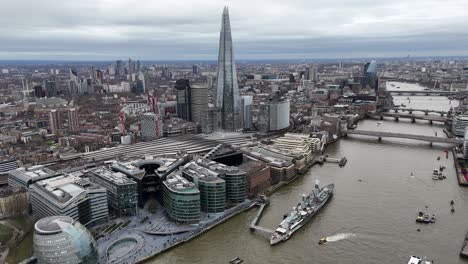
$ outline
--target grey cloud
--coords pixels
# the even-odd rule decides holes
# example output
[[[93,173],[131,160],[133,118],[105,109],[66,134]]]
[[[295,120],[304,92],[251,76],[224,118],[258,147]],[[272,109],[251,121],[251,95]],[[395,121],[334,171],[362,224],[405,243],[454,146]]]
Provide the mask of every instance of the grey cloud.
[[[2,3],[0,14],[0,44],[0,59],[57,59],[90,60],[111,59],[129,56],[141,59],[216,59],[222,8],[225,3],[229,5],[236,57],[240,59],[354,57],[358,56],[373,57],[420,55],[468,55],[467,48],[461,44],[467,43],[468,1],[456,0],[396,0],[392,1],[370,0],[233,0],[229,1],[207,0],[150,1],[136,0],[87,0],[73,1],[51,0],[18,0]]]

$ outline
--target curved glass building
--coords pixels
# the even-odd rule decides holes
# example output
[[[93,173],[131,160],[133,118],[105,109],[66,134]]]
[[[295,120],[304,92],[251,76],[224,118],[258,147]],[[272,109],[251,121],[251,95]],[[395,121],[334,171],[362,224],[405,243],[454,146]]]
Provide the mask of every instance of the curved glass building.
[[[167,176],[166,181],[163,182],[163,199],[166,212],[170,219],[177,222],[188,223],[195,223],[199,222],[201,217],[200,210],[200,191],[196,187],[194,183],[190,182],[181,176],[179,171]]]
[[[182,172],[182,176],[195,184],[198,189],[200,193],[200,198],[201,210],[208,213],[220,213],[224,211],[226,206],[226,185],[224,180],[218,177],[218,174],[197,164],[193,161],[184,166],[184,168]]]
[[[34,255],[37,259],[37,264],[53,264],[57,263],[64,264],[94,264],[98,262],[98,255],[96,242],[88,230],[78,222],[67,216],[53,216],[40,219],[35,225],[35,231],[33,241],[34,251]]]
[[[227,166],[223,164],[217,162],[202,158],[197,160],[197,164],[201,166],[209,169],[217,173],[219,177],[225,181],[226,195],[226,203],[229,205],[236,204],[244,202],[247,197],[247,191],[248,187],[247,180],[247,173],[237,167],[233,166]]]

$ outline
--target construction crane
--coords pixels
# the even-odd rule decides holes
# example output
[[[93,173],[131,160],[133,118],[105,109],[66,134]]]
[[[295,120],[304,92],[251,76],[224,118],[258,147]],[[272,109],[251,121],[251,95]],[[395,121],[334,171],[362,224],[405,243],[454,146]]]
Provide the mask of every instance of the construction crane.
[[[154,107],[153,105],[154,112],[156,115],[156,137],[158,138],[160,137],[159,132],[159,117],[160,119],[159,113],[158,98],[156,94],[153,94],[153,99]]]
[[[123,109],[125,104],[125,98],[122,97],[120,100],[120,109],[119,116],[121,127],[122,132],[123,136],[126,136],[125,121],[125,117]]]

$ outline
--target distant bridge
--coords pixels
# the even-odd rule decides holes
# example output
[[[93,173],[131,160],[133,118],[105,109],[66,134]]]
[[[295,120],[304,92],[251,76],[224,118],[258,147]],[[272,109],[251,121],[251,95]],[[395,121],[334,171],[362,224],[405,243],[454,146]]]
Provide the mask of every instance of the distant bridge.
[[[397,113],[400,111],[404,112],[406,111],[410,114],[412,114],[412,112],[422,112],[426,115],[428,115],[430,113],[436,113],[441,115],[442,116],[443,116],[449,113],[448,111],[436,110],[423,109],[407,108],[402,107],[398,106],[394,106],[393,110],[396,114]]]
[[[436,91],[430,90],[432,91],[424,90],[403,90],[399,91],[395,90],[387,90],[390,94],[395,95],[400,95],[419,96],[450,96],[461,95],[465,95],[467,94],[462,92],[456,91]]]
[[[370,114],[366,115],[371,118],[383,120],[386,117],[394,118],[397,122],[400,119],[409,119],[413,122],[415,122],[415,120],[426,120],[432,123],[433,122],[440,122],[444,123],[448,120],[447,118],[443,116],[425,115],[418,115],[402,113],[396,113],[382,112],[380,113]]]
[[[452,138],[446,138],[433,136],[429,136],[410,134],[399,133],[385,132],[374,131],[360,130],[349,130],[345,133],[348,135],[356,135],[369,136],[378,137],[379,141],[384,137],[409,139],[429,142],[432,143],[439,143],[454,144],[459,145],[463,143],[462,139]]]

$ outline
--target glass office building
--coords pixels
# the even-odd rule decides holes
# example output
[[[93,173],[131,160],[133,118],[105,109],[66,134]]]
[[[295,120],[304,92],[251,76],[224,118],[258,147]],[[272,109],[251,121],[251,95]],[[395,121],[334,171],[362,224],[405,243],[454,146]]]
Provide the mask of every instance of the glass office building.
[[[179,172],[175,172],[166,177],[168,178],[163,183],[163,197],[164,205],[167,214],[170,219],[177,222],[190,223],[195,223],[199,222],[201,216],[200,211],[200,191],[196,188],[194,183],[190,182],[181,176]]]
[[[220,213],[224,212],[226,205],[226,185],[224,180],[218,177],[218,174],[197,164],[193,161],[184,166],[182,173],[183,176],[190,181],[193,182],[200,192],[200,196],[201,210],[208,213]]]
[[[98,263],[98,255],[96,242],[88,230],[78,222],[67,216],[53,216],[44,218],[36,222],[33,241],[34,251],[34,255],[37,259],[37,264],[53,264],[57,263],[64,264],[93,264]]]

